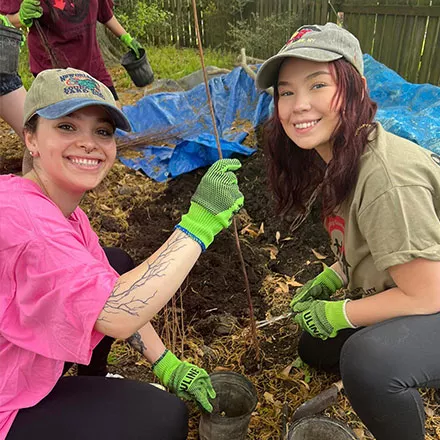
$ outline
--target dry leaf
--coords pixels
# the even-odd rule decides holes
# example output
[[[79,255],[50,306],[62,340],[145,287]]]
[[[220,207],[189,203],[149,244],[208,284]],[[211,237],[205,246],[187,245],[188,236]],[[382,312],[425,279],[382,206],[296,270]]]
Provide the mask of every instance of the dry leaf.
[[[112,208],[111,208],[104,204],[100,204],[100,209],[104,211],[112,211]]]
[[[270,259],[272,260],[276,260],[277,256],[279,252],[278,248],[275,247],[277,246],[272,245],[268,245],[262,248],[267,251],[268,251],[270,255]]]
[[[301,380],[299,380],[300,383],[304,385],[305,388],[309,391],[310,391],[310,386],[305,381]]]
[[[289,241],[294,239],[295,238],[289,236],[287,237],[282,239],[281,241]]]
[[[435,416],[435,412],[431,407],[425,406],[424,411],[425,409],[425,415],[426,413],[427,417],[431,418]]]
[[[277,280],[276,284],[277,288],[275,289],[275,293],[277,293],[280,291],[283,293],[287,293],[289,292],[289,288],[287,283],[283,280],[279,279],[281,280]]]
[[[322,260],[328,257],[322,255],[313,249],[311,249],[313,253],[317,259]]]
[[[247,234],[254,238],[257,238],[260,234],[261,236],[261,227],[259,231],[258,229],[257,231],[256,226],[250,224],[246,226],[240,231],[241,236]]]
[[[363,429],[361,428],[354,428],[353,430],[356,436],[359,440],[365,440],[365,433]]]
[[[293,362],[292,362],[284,368],[280,374],[282,377],[286,377],[286,379],[289,375],[293,366]]]
[[[264,222],[262,222],[259,229],[259,233],[260,235],[264,234]]]
[[[287,285],[293,287],[300,287],[304,285],[296,280],[294,276],[293,276],[287,281]]]
[[[278,243],[279,245],[279,241],[281,237],[281,235],[279,231],[277,231],[275,235],[277,245]]]
[[[264,399],[269,403],[275,404],[274,396],[270,393],[269,392],[265,392],[264,395]]]
[[[231,369],[227,368],[220,366],[216,366],[213,371],[231,371],[229,370]]]

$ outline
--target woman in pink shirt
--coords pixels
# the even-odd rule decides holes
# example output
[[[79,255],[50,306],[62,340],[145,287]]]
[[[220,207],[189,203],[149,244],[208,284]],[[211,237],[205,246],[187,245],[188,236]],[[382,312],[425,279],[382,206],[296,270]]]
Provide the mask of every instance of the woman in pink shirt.
[[[152,363],[154,372],[163,385],[179,397],[193,400],[204,410],[211,411],[215,392],[206,371],[179,359],[167,350],[150,323],[151,319],[174,295],[202,252],[211,244],[216,234],[229,225],[233,216],[244,204],[234,172],[241,164],[235,159],[219,160],[205,174],[192,198],[190,208],[167,241],[146,261],[130,270],[131,262],[125,254],[109,255],[120,275],[113,269],[85,215],[78,205],[86,190],[95,188],[107,174],[116,157],[115,128],[130,131],[129,121],[117,107],[110,89],[85,72],[74,69],[51,69],[38,74],[28,93],[25,104],[24,131],[26,145],[33,159],[33,169],[22,177],[11,175],[0,176],[0,269],[2,285],[0,296],[0,440],[104,439],[185,439],[187,434],[187,411],[185,405],[174,396],[146,383],[95,376],[61,377],[66,363],[90,364],[95,348],[102,346],[104,336],[126,339]]]

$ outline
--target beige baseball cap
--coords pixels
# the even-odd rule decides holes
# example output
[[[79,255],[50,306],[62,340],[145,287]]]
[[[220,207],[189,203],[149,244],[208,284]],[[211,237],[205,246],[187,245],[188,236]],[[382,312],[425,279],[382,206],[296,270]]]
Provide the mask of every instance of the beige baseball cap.
[[[343,28],[333,23],[328,23],[324,25],[306,25],[299,28],[292,36],[278,53],[264,62],[257,73],[256,82],[257,87],[263,90],[276,85],[278,77],[279,70],[283,61],[287,58],[291,57],[320,62],[330,62],[342,58],[346,59],[349,62],[357,69],[361,76],[363,75],[363,60],[362,53],[359,42],[355,36]]]
[[[110,90],[103,84],[84,71],[71,68],[65,69],[51,69],[40,72],[37,76],[30,87],[25,100],[24,109],[24,125],[33,116],[36,114],[46,119],[56,119],[67,115],[82,108],[94,105],[99,105],[105,107],[114,122],[116,127],[124,131],[131,131],[131,127],[129,121],[122,111],[116,105],[115,100]]]

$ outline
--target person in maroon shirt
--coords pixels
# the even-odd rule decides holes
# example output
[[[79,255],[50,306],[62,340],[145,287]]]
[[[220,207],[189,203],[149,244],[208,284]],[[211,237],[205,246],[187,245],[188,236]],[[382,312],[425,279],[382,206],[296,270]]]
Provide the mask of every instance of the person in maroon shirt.
[[[113,0],[1,0],[0,12],[7,15],[12,24],[17,27],[25,26],[30,28],[28,39],[30,70],[34,76],[44,70],[56,67],[66,68],[71,67],[85,71],[106,85],[112,92],[117,101],[118,97],[110,75],[105,66],[99,47],[96,35],[96,25],[98,21],[104,25],[129,48],[139,56],[140,44],[128,34],[115,17],[113,13]],[[35,25],[35,19],[39,23],[41,31],[50,48],[46,48],[39,31]]]

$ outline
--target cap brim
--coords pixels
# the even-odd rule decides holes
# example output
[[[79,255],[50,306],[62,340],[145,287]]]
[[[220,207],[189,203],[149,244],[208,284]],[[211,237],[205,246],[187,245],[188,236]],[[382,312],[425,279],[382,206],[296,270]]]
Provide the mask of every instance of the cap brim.
[[[279,70],[283,61],[287,58],[297,58],[319,62],[329,62],[334,61],[343,57],[341,54],[322,49],[301,47],[302,48],[294,48],[288,51],[275,55],[264,62],[257,73],[256,80],[256,84],[257,88],[264,90],[272,86],[275,86],[277,82]]]
[[[129,121],[122,111],[112,104],[91,99],[73,98],[68,100],[62,101],[48,106],[42,109],[36,111],[36,114],[46,119],[56,119],[65,116],[85,107],[98,105],[103,107],[107,110],[114,122],[116,127],[129,133],[132,129]]]

